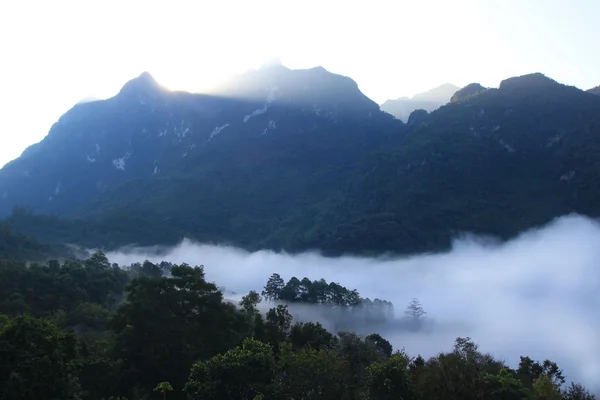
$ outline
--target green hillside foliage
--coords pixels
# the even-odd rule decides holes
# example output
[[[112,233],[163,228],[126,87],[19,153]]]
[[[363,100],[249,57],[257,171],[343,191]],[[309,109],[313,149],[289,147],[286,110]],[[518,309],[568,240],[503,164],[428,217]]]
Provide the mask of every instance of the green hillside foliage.
[[[567,384],[560,367],[548,360],[536,361],[524,356],[514,370],[495,357],[480,352],[475,342],[468,338],[457,338],[453,349],[428,359],[394,350],[389,342],[376,333],[364,337],[347,331],[329,332],[316,322],[295,323],[286,304],[298,303],[329,305],[350,310],[366,302],[359,294],[336,283],[291,279],[286,283],[275,273],[264,286],[264,296],[274,300],[289,296],[290,302],[281,302],[263,314],[258,307],[264,301],[257,292],[251,292],[237,304],[228,301],[213,283],[206,281],[203,268],[184,265],[141,263],[122,268],[110,263],[101,252],[85,260],[27,266],[19,261],[0,261],[0,398],[9,400],[26,399],[104,400],[113,399],[396,399],[542,399],[593,400],[594,396],[579,384]]]
[[[0,259],[9,259],[36,260],[43,261],[50,256],[55,256],[62,251],[59,247],[53,247],[39,242],[35,239],[17,232],[6,223],[0,222]]]

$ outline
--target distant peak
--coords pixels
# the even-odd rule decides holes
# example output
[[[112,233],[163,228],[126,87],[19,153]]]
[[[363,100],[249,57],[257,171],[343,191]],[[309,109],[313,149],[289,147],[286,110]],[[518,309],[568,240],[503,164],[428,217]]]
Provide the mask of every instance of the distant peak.
[[[543,74],[538,72],[538,73],[527,74],[522,76],[514,77],[503,80],[500,84],[499,89],[504,90],[521,90],[526,89],[533,90],[546,87],[559,86],[560,84],[554,80],[548,77]]]
[[[459,87],[453,84],[449,83],[444,83],[430,90],[430,91],[439,90],[453,89],[457,90],[461,89]]]
[[[89,96],[84,98],[83,98],[76,103],[76,105],[84,104],[94,102],[101,100],[101,98],[93,96]]]
[[[458,103],[463,101],[471,97],[483,92],[489,90],[478,83],[472,83],[459,90],[454,94],[450,100],[450,103]]]
[[[416,94],[411,98],[412,100],[427,101],[432,101],[438,103],[447,103],[450,99],[460,88],[452,84],[448,83],[445,83],[434,88],[421,93]]]
[[[137,77],[127,82],[123,87],[119,93],[119,95],[140,94],[147,94],[159,92],[163,90],[163,89],[149,72],[144,71]]]
[[[595,86],[597,87],[592,88],[586,91],[592,94],[599,95],[600,95],[600,86]]]

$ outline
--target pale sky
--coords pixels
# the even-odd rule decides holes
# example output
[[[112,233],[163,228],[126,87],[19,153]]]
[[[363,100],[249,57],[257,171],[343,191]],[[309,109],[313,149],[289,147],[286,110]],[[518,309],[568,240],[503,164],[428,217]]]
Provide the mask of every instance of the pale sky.
[[[496,87],[503,78],[539,71],[559,81],[585,89],[600,85],[600,55],[598,51],[600,0],[408,0],[339,1],[335,0],[269,1],[265,0],[169,1],[0,0],[0,166],[17,157],[27,146],[41,140],[55,121],[79,100],[91,96],[105,98],[115,94],[126,81],[147,70],[162,84],[173,89],[201,91],[225,75],[255,67],[273,58],[279,58],[289,68],[306,68],[320,65],[331,71],[353,78],[364,93],[379,103],[387,99],[412,95],[447,82],[462,86],[472,82]]]

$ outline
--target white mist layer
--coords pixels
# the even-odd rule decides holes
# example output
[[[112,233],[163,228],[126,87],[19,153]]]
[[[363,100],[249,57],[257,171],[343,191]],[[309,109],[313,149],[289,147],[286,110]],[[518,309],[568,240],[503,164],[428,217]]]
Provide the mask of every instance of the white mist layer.
[[[158,248],[134,248],[106,254],[111,261],[124,265],[145,260],[204,265],[207,279],[226,289],[242,295],[251,290],[261,291],[269,276],[276,271],[286,280],[293,276],[315,280],[322,278],[359,291],[362,297],[378,298],[392,301],[399,315],[412,297],[418,297],[432,322],[432,329],[415,333],[378,327],[378,332],[391,341],[396,349],[403,348],[411,355],[433,356],[442,351],[450,351],[456,338],[469,336],[480,345],[480,349],[508,362],[514,368],[523,354],[537,360],[551,359],[564,369],[568,381],[578,381],[595,390],[600,389],[597,379],[600,374],[600,224],[584,217],[568,215],[538,230],[529,231],[506,243],[491,243],[473,237],[456,241],[451,252],[402,258],[367,258],[351,257],[327,258],[315,253],[292,255],[263,251],[249,253],[235,248],[203,245],[186,240],[177,247],[157,252]]]

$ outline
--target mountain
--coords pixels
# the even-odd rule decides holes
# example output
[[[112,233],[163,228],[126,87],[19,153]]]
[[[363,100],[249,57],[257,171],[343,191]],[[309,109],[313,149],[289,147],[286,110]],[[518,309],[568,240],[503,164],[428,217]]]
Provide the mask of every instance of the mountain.
[[[593,88],[592,88],[588,90],[588,92],[593,94],[600,95],[600,86],[598,86]]]
[[[244,74],[209,95],[166,91],[147,72],[128,82],[116,96],[106,100],[76,105],[60,118],[43,141],[27,149],[21,157],[5,166],[0,172],[0,214],[6,216],[18,205],[35,213],[52,214],[86,222],[80,225],[48,218],[32,223],[26,231],[39,237],[80,242],[93,233],[93,239],[110,230],[110,238],[101,237],[101,242],[118,244],[130,239],[149,244],[159,235],[162,240],[189,235],[205,241],[230,241],[245,245],[270,242],[280,227],[296,213],[315,212],[316,199],[335,199],[340,196],[363,154],[400,143],[406,130],[405,125],[379,110],[378,105],[362,94],[352,79],[331,73],[320,67],[306,70],[290,70],[277,64]],[[32,216],[28,211],[19,213],[22,228]],[[15,216],[10,222],[18,226]]]
[[[383,145],[381,134],[393,141],[403,126],[378,110],[378,106],[359,91],[355,82],[348,78],[332,74],[321,68],[293,71],[281,66],[253,72],[239,78],[232,86],[211,95],[204,95],[166,91],[147,72],[126,83],[118,95],[107,100],[78,104],[62,116],[43,141],[28,148],[21,157],[5,166],[0,172],[0,215],[7,215],[15,205],[27,206],[37,212],[65,214],[126,182],[137,179],[161,179],[178,173],[187,174],[191,168],[200,168],[199,174],[225,173],[235,168],[243,168],[246,174],[269,163],[279,163],[286,150],[297,151],[295,164],[303,164],[302,155],[313,157],[311,163],[318,165],[318,158],[348,158],[346,151],[354,152]],[[307,154],[307,148],[316,143],[320,146],[316,154]]]
[[[472,83],[457,91],[453,95],[450,99],[450,103],[457,103],[462,102],[473,96],[474,96],[487,90],[488,89],[477,83]]]
[[[466,232],[485,233],[507,238],[525,230],[547,222],[558,216],[574,212],[595,216],[600,216],[600,207],[596,199],[600,196],[600,161],[596,155],[600,149],[600,98],[573,87],[562,85],[539,73],[504,80],[498,89],[478,90],[473,86],[466,92],[471,94],[434,112],[398,146],[364,158],[361,170],[344,198],[350,199],[365,193],[372,193],[355,213],[345,215],[347,222],[331,232],[332,236],[341,235],[338,245],[342,248],[359,241],[366,247],[384,249],[431,249],[442,243],[448,244],[453,235]]]
[[[393,100],[388,100],[379,106],[382,110],[407,123],[409,115],[414,111],[421,109],[430,112],[449,102],[451,98],[460,88],[451,84],[444,84],[431,90],[415,95],[411,98],[403,97]]]
[[[467,232],[490,234],[506,238],[572,211],[598,217],[600,210],[596,200],[600,194],[600,166],[596,155],[600,147],[600,97],[556,82],[539,73],[506,79],[498,88],[486,89],[475,83],[457,91],[454,101],[430,113],[414,111],[406,125],[378,109],[377,105],[362,94],[353,80],[320,69],[292,70],[276,65],[246,73],[209,96],[165,91],[147,74],[130,81],[115,98],[76,106],[54,125],[47,138],[0,171],[0,187],[5,188],[2,210],[12,228],[40,239],[113,247],[135,242],[141,244],[174,243],[185,236],[204,242],[226,243],[250,249],[268,248],[295,251],[318,248],[329,254],[427,251],[447,248],[456,234]],[[9,214],[16,204],[28,207]]]

